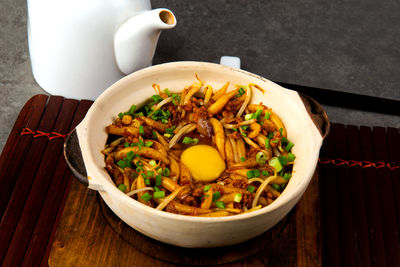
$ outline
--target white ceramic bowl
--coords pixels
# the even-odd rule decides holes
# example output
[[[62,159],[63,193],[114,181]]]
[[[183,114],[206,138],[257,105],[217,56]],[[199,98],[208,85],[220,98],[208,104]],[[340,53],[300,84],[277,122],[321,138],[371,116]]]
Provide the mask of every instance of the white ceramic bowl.
[[[211,63],[197,62],[174,62],[150,67],[136,72],[120,80],[105,91],[100,96],[93,104],[86,116],[76,129],[76,134],[66,142],[67,147],[77,136],[85,168],[79,167],[79,152],[72,156],[66,151],[68,162],[73,171],[82,180],[87,182],[90,189],[97,190],[108,206],[125,222],[138,231],[150,237],[163,242],[184,247],[212,247],[236,244],[252,238],[268,230],[281,220],[296,204],[306,189],[315,170],[323,138],[307,112],[302,100],[297,92],[286,89],[266,79],[245,71]],[[253,90],[252,103],[262,102],[278,114],[287,128],[288,138],[295,144],[293,151],[296,157],[292,178],[279,198],[268,206],[254,212],[227,217],[207,218],[179,215],[157,210],[144,205],[121,192],[115,185],[105,169],[104,157],[100,152],[103,148],[107,138],[106,126],[110,124],[119,112],[126,110],[133,104],[139,106],[155,92],[151,85],[155,83],[174,92],[179,92],[186,86],[195,82],[195,73],[214,88],[218,88],[228,81],[232,84],[241,84],[256,83],[267,91],[263,94],[257,90]],[[327,117],[322,110],[322,115]]]

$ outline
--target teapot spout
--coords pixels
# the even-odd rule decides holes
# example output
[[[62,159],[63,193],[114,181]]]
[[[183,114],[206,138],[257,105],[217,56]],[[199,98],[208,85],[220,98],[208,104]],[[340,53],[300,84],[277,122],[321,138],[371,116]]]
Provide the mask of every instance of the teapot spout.
[[[157,43],[161,30],[174,28],[176,24],[176,19],[174,15],[170,10],[162,8],[140,12],[120,26],[114,37],[114,52],[117,65],[121,72],[125,74],[129,74],[137,70],[150,66],[153,58]]]

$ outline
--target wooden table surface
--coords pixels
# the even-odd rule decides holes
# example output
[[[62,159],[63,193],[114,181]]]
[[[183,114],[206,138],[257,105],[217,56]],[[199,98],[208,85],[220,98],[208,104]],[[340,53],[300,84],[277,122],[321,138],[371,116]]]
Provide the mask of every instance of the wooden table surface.
[[[222,264],[233,266],[400,266],[400,138],[398,129],[377,127],[373,128],[334,124],[323,146],[318,171],[303,198],[283,221],[266,233],[246,243],[213,251],[181,249],[152,240],[129,228],[111,213],[94,191],[90,191],[74,181],[62,155],[63,137],[81,121],[92,102],[72,100],[54,96],[37,95],[30,99],[21,111],[0,158],[0,215],[2,219],[0,225],[0,262],[5,266],[68,266],[119,266],[124,265],[135,266],[195,264]]]

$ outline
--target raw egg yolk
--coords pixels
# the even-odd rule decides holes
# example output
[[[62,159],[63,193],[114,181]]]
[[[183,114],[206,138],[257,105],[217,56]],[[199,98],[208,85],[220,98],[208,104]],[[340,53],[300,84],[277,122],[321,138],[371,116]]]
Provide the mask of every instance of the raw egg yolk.
[[[181,155],[181,160],[188,168],[195,181],[200,182],[210,182],[216,180],[221,174],[225,169],[225,163],[216,149],[210,146],[206,145],[198,145],[187,148]]]

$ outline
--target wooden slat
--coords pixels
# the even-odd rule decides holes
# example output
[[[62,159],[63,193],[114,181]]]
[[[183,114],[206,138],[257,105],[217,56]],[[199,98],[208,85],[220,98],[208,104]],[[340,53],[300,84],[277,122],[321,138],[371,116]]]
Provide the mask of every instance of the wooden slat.
[[[19,174],[13,191],[0,225],[0,235],[2,238],[2,242],[0,242],[0,261],[2,262],[8,249],[9,242],[10,242],[13,235],[22,211],[31,188],[32,183],[44,152],[48,143],[48,138],[34,138],[30,147],[25,160],[20,162],[21,166],[18,167],[22,169]],[[63,97],[50,97],[49,101],[38,129],[45,132],[51,132],[63,101]]]
[[[335,171],[337,183],[337,188],[336,199],[332,199],[331,201],[338,201],[338,208],[339,230],[338,234],[340,242],[340,246],[341,264],[344,266],[355,266],[355,260],[354,256],[355,252],[353,226],[352,210],[350,193],[349,181],[353,178],[349,176],[348,167],[344,165],[340,166],[336,166]],[[347,140],[346,136],[347,132],[345,126],[341,124],[337,124],[334,131],[335,141],[335,151],[334,158],[345,158],[347,151]]]
[[[67,187],[72,177],[70,172],[63,157],[62,156],[57,165],[55,172],[51,181],[50,189],[47,194],[38,220],[26,251],[22,266],[39,266],[42,258],[46,257],[45,252],[46,248],[52,241],[51,234],[53,229],[57,229],[58,224],[56,223],[57,215],[62,213],[62,205],[61,205],[64,195],[68,192]],[[80,101],[75,113],[72,124],[69,130],[72,130],[83,118],[93,101]]]
[[[329,164],[320,166],[321,197],[321,206],[322,216],[321,221],[323,229],[323,243],[322,248],[323,266],[340,266],[339,237],[338,239],[339,228],[338,217],[337,194],[337,181],[335,173],[335,167]],[[335,142],[334,136],[337,129],[337,124],[332,124],[331,131],[324,142],[324,145],[320,155],[331,158],[333,154],[334,156]]]
[[[394,166],[400,166],[400,138],[399,129],[393,128],[387,128],[387,135],[389,155],[389,162],[393,164],[396,163]],[[395,202],[395,206],[397,225],[397,231],[395,234],[400,243],[400,168],[392,169],[391,173],[393,189],[393,193]]]
[[[384,244],[386,260],[386,264],[389,266],[400,266],[400,245],[397,236],[396,237],[397,227],[393,191],[393,187],[391,179],[391,174],[389,168],[381,168],[376,170],[377,180],[377,189],[379,196],[381,215],[381,219],[383,227],[382,231],[383,235]],[[384,127],[374,127],[373,130],[375,161],[380,162],[387,162],[389,158],[387,152],[388,144],[387,146],[386,131]]]
[[[15,123],[1,155],[0,160],[0,187],[2,191],[0,195],[0,218],[2,218],[15,185],[18,175],[21,170],[20,165],[24,160],[33,139],[31,136],[26,136],[22,139],[20,138],[20,133],[23,127],[27,127],[33,129],[37,128],[49,97],[45,95],[38,95],[31,98],[22,109]]]
[[[45,150],[36,174],[33,179],[31,190],[26,200],[26,202],[14,234],[11,241],[5,258],[3,262],[6,266],[15,266],[20,265],[25,254],[25,251],[43,206],[44,201],[58,161],[62,155],[62,151],[64,140],[60,138],[49,141]],[[78,100],[64,100],[62,104],[61,109],[57,118],[53,131],[60,133],[68,132],[76,108],[78,104]]]
[[[356,167],[348,168],[349,178],[347,187],[351,188],[351,202],[352,210],[355,244],[354,258],[357,266],[363,266],[367,267],[371,266],[368,229],[366,213],[365,199],[366,197],[363,184],[362,167],[357,165]],[[358,161],[361,161],[361,152],[359,130],[357,126],[347,126],[347,143],[348,149],[346,158]]]
[[[371,256],[371,264],[374,266],[387,266],[386,264],[385,253],[382,229],[381,213],[378,193],[376,189],[377,187],[377,179],[376,170],[373,168],[363,168],[364,188],[366,196],[366,203],[367,219],[369,231],[369,240]],[[373,143],[372,130],[368,127],[364,127],[360,127],[361,147],[361,155],[363,160],[372,161],[374,160]]]
[[[322,266],[321,257],[321,244],[320,209],[319,205],[320,201],[319,192],[319,181],[318,168],[306,191],[296,206],[296,229],[297,239],[296,237],[297,245],[297,267],[303,267],[313,266],[315,267]]]

